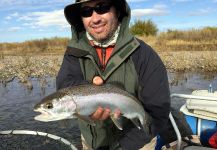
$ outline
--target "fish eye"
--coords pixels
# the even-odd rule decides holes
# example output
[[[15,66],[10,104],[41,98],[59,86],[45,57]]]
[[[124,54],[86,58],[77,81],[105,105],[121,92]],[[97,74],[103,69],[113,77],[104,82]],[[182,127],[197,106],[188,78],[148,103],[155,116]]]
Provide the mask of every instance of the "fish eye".
[[[47,109],[52,109],[53,108],[53,104],[51,103],[47,103],[46,106]]]

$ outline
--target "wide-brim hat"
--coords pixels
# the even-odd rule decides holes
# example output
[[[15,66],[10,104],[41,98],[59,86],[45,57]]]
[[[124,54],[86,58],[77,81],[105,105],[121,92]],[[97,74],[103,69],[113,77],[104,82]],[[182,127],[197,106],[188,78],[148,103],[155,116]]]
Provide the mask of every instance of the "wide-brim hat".
[[[76,0],[73,4],[67,5],[64,9],[64,13],[66,18],[70,25],[74,26],[76,28],[82,28],[82,23],[80,15],[80,8],[81,4],[92,1],[95,1],[93,0]],[[119,11],[125,11],[124,13],[126,13],[125,3],[127,1],[123,0],[114,0],[114,1],[114,4],[117,5]],[[112,1],[113,1],[113,0],[110,0]],[[120,6],[120,10],[119,8]]]

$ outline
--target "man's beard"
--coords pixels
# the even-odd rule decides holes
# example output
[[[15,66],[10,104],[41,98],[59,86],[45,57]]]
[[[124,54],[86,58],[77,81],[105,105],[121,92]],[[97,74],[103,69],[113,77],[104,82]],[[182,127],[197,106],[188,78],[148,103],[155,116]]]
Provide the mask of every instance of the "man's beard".
[[[102,43],[106,43],[110,41],[111,37],[113,37],[115,33],[116,29],[117,31],[118,25],[118,24],[114,27],[116,28],[112,28],[112,29],[106,37],[102,38],[101,37],[96,35],[96,36],[91,35],[94,40],[98,42],[104,44]]]

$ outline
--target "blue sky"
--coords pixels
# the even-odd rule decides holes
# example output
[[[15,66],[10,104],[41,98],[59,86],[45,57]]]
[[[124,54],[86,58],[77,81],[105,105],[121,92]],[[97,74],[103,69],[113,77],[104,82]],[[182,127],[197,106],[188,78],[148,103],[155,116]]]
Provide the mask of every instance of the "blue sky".
[[[0,0],[0,42],[20,42],[28,40],[46,38],[58,36],[59,37],[71,37],[70,28],[64,17],[63,12],[63,7],[75,1],[73,0]],[[162,1],[158,0],[127,0],[132,10],[132,18],[131,20],[132,24],[135,19],[150,19],[156,24],[160,31],[165,31],[168,29],[176,29],[185,30],[195,28],[201,28],[205,26],[213,26],[217,27],[217,0],[166,0]]]

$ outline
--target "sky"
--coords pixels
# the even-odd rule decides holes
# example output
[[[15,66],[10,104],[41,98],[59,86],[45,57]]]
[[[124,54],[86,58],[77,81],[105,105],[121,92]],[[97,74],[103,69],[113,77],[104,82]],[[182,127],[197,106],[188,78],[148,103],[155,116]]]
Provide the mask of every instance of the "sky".
[[[29,40],[48,38],[55,37],[64,37],[71,38],[70,26],[65,19],[63,11],[64,7],[69,4],[74,2],[74,0],[0,0],[0,43],[5,42],[21,42]],[[160,32],[166,31],[169,29],[173,29],[184,30],[202,28],[208,26],[217,27],[217,0],[159,0],[127,0],[128,4],[130,5],[132,17],[131,18],[131,23],[138,19],[143,20],[151,19],[157,26]]]

